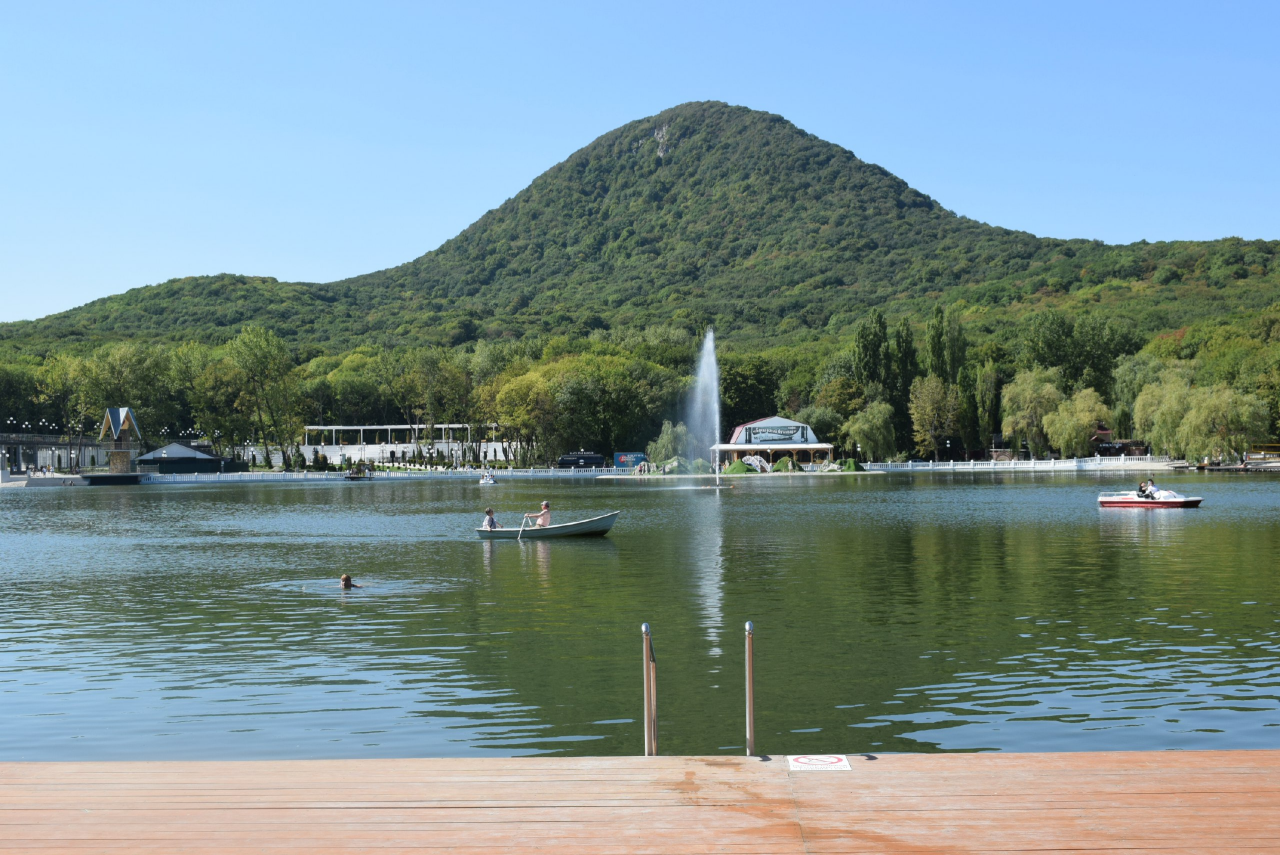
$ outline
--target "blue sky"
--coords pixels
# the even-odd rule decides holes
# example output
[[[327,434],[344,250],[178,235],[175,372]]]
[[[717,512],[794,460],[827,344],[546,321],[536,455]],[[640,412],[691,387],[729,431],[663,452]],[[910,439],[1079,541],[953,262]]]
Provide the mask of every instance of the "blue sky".
[[[1079,3],[937,4],[533,4],[319,3],[3,3],[0,21],[0,321],[38,317],[127,289],[185,275],[236,272],[299,281],[329,281],[402,263],[437,246],[569,154],[614,127],[685,101],[717,99],[775,113],[894,172],[953,211],[995,224],[1057,237],[1089,237],[1111,242],[1228,237],[1280,239],[1280,109],[1280,4]]]

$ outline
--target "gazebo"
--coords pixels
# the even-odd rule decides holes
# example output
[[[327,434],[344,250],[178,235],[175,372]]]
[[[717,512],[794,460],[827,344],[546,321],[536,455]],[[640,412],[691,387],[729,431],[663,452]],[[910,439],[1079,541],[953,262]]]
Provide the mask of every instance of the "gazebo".
[[[110,473],[127,473],[131,472],[134,449],[133,439],[141,440],[141,434],[136,422],[136,418],[131,408],[107,408],[99,435],[100,443],[110,434],[112,442],[108,450],[109,469]]]
[[[809,425],[779,416],[775,416],[746,423],[735,428],[728,442],[718,443],[712,447],[717,468],[724,462],[732,462],[750,456],[761,456],[771,465],[783,457],[790,457],[799,465],[803,467],[831,461],[834,446],[829,443],[822,443]]]

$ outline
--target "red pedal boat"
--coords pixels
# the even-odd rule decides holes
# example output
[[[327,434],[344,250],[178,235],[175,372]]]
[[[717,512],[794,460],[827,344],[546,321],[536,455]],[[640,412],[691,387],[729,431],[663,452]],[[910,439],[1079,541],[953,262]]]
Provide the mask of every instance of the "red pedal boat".
[[[1167,490],[1161,490],[1155,494],[1155,498],[1146,498],[1139,495],[1136,491],[1103,493],[1098,496],[1098,506],[1105,508],[1197,508],[1202,502],[1202,497],[1189,497]]]

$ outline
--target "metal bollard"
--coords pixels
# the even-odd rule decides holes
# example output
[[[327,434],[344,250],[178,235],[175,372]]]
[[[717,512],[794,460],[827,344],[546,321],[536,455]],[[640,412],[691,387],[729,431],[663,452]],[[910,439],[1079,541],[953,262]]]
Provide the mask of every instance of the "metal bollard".
[[[745,685],[746,707],[746,756],[755,756],[754,690],[753,675],[753,622],[749,621],[745,625]]]
[[[656,655],[654,651],[649,623],[642,623],[642,632],[643,650],[642,655],[644,698],[644,714],[643,719],[645,735],[644,746],[645,756],[658,756],[657,729],[656,671]]]

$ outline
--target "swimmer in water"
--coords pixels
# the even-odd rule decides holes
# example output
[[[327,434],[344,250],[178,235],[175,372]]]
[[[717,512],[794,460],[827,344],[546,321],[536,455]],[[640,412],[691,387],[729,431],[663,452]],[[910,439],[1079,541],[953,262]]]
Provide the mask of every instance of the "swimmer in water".
[[[340,587],[344,589],[361,588],[362,586],[354,583],[350,575],[344,573],[340,578]]]

